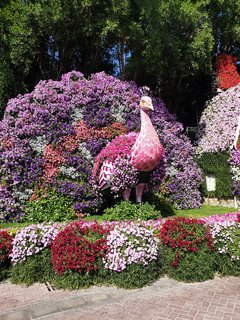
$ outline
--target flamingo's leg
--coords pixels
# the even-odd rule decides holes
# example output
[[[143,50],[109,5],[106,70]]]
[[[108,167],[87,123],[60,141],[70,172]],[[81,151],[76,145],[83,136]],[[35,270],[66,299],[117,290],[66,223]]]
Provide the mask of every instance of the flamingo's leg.
[[[132,189],[126,189],[125,191],[124,189],[123,196],[124,200],[129,201],[131,190]]]
[[[137,185],[136,188],[136,201],[137,203],[141,203],[142,201],[142,195],[145,187],[145,183],[141,183]]]

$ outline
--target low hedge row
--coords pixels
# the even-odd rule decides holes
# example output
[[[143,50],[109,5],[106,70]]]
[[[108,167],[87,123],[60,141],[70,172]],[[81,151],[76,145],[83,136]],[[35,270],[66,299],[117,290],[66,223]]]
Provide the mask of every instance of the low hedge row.
[[[239,247],[240,229],[240,214],[235,213],[222,216],[214,216],[200,220],[187,218],[160,219],[156,221],[144,221],[104,222],[100,224],[96,221],[88,222],[82,220],[74,222],[67,226],[63,224],[43,225],[31,225],[20,230],[15,237],[11,237],[6,231],[0,231],[0,262],[1,266],[0,278],[9,277],[13,283],[24,283],[29,285],[35,282],[51,282],[56,288],[75,289],[96,284],[113,284],[119,287],[128,288],[138,288],[151,283],[158,279],[161,275],[165,274],[175,279],[187,282],[202,281],[213,278],[216,272],[222,275],[240,275],[240,251]]]

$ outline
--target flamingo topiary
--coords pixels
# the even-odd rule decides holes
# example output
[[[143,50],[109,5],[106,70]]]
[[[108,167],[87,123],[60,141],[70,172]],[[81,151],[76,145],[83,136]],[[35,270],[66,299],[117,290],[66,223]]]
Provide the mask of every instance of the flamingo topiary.
[[[158,165],[164,154],[164,150],[162,145],[159,140],[157,133],[154,128],[148,113],[149,111],[153,110],[152,99],[147,96],[143,96],[140,101],[141,128],[139,134],[133,133],[126,135],[121,135],[110,142],[99,154],[96,158],[93,169],[93,175],[98,181],[100,189],[103,190],[110,187],[114,178],[115,170],[115,160],[128,155],[130,156],[130,162],[134,170],[138,173],[138,177],[136,185],[136,202],[142,202],[142,196],[146,183],[146,178]],[[124,200],[129,200],[131,188],[127,188],[123,193]]]

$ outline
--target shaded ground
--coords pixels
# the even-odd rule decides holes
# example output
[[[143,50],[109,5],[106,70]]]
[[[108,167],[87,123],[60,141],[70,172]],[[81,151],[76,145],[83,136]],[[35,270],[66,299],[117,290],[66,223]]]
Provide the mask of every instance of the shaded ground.
[[[0,320],[27,320],[31,319],[42,320],[119,320],[161,320],[166,319],[175,320],[240,320],[240,277],[235,277],[217,278],[202,283],[186,284],[175,281],[164,277],[152,285],[141,289],[133,290],[125,290],[112,287],[92,287],[88,289],[71,291],[55,290],[43,284],[37,284],[27,287],[13,285],[8,282],[0,283]]]

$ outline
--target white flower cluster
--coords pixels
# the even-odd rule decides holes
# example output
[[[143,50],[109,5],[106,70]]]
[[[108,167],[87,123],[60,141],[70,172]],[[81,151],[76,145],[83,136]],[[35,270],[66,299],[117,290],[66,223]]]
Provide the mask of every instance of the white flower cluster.
[[[45,136],[43,135],[44,136],[39,136],[35,139],[31,139],[29,140],[29,144],[34,151],[38,154],[42,154],[45,147],[48,143],[48,142]]]
[[[10,255],[12,263],[15,264],[18,262],[25,261],[28,257],[41,251],[45,248],[50,246],[60,230],[61,226],[57,224],[49,225],[40,224],[38,225],[31,225],[23,228],[18,232],[13,241],[13,247],[12,252]]]
[[[76,170],[76,168],[69,166],[71,167],[69,167],[62,165],[61,167],[60,165],[60,169],[59,167],[61,173],[66,176],[74,179],[78,178],[81,174]]]
[[[230,170],[231,168],[232,176],[233,180],[239,182],[240,182],[240,167],[236,165],[231,165]]]
[[[116,122],[120,122],[122,123],[126,122],[124,120],[123,114],[124,115],[126,111],[126,106],[124,104],[120,104],[116,103],[111,106],[111,112],[114,117]]]
[[[168,167],[167,167],[166,171],[166,175],[170,177],[174,177],[179,171],[172,165]]]
[[[225,222],[217,223],[211,228],[211,232],[214,240],[214,244],[220,254],[226,254],[230,256],[232,261],[240,260],[240,224],[233,221],[223,221]]]
[[[83,120],[83,116],[82,109],[74,107],[72,109],[73,113],[72,114],[72,118],[74,121],[75,122],[81,121]]]
[[[105,268],[112,270],[116,272],[120,272],[125,269],[130,265],[134,263],[143,263],[144,265],[148,265],[150,261],[156,260],[158,255],[157,243],[154,237],[153,230],[142,226],[140,223],[132,222],[122,222],[115,226],[114,230],[111,231],[107,238],[107,242],[108,250],[106,255],[103,261]]]
[[[81,154],[83,157],[84,158],[91,163],[93,163],[93,159],[91,154],[89,150],[87,149],[86,144],[85,142],[81,142],[83,143],[79,143],[78,149],[81,153]]]
[[[23,191],[25,192],[16,191],[15,194],[18,198],[21,201],[25,201],[29,199],[34,192],[34,190],[32,189],[27,189],[27,188]]]

